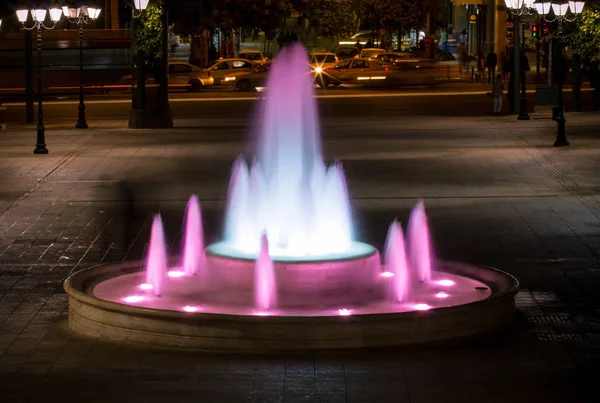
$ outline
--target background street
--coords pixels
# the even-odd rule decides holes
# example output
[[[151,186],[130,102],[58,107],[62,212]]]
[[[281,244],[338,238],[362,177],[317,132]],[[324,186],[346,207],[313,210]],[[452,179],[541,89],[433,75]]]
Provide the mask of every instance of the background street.
[[[567,113],[570,148],[552,148],[557,124],[536,114],[531,121],[516,121],[514,116],[493,117],[486,114],[491,102],[485,95],[472,95],[457,103],[453,97],[419,97],[319,99],[326,159],[344,161],[359,238],[381,248],[389,223],[396,217],[404,224],[416,200],[424,197],[439,258],[497,267],[518,276],[522,288],[517,296],[518,324],[516,331],[492,341],[454,346],[275,355],[220,355],[115,344],[86,339],[70,332],[67,326],[67,298],[61,284],[70,272],[102,263],[143,257],[152,214],[161,211],[172,251],[177,253],[185,203],[192,192],[201,198],[208,240],[219,239],[228,175],[233,159],[246,150],[254,127],[250,118],[259,104],[248,101],[174,102],[175,130],[127,130],[128,103],[88,105],[89,130],[73,130],[76,108],[74,104],[46,106],[48,156],[32,155],[36,126],[11,123],[0,134],[0,402],[186,402],[487,402],[595,402],[595,382],[600,354],[600,300],[598,296],[600,245],[600,169],[597,113]],[[14,121],[21,107],[9,105],[6,116]]]
[[[346,87],[317,90],[317,97],[319,101],[319,112],[323,118],[357,118],[364,116],[375,121],[382,117],[400,117],[405,115],[456,116],[470,116],[479,117],[491,114],[493,99],[485,94],[491,90],[489,85],[474,83],[445,83],[434,87],[410,87],[380,88]],[[182,120],[193,119],[219,119],[248,121],[257,110],[257,101],[263,94],[259,92],[239,92],[220,90],[212,90],[199,93],[170,93],[170,100],[174,118]],[[86,116],[91,127],[96,123],[107,119],[127,121],[131,105],[131,94],[110,94],[110,96],[86,96]],[[44,120],[46,124],[69,124],[77,120],[78,97],[74,95],[47,97],[44,103]],[[24,100],[16,98],[2,103],[9,110],[5,114],[5,122],[21,124],[25,121]],[[589,110],[592,106],[592,91],[585,87],[581,93],[581,102],[582,110]],[[530,85],[528,91],[528,110],[533,113],[535,102],[535,85]],[[565,87],[564,98],[567,112],[571,107],[572,93]],[[503,108],[504,113],[508,113],[509,107],[506,95]]]

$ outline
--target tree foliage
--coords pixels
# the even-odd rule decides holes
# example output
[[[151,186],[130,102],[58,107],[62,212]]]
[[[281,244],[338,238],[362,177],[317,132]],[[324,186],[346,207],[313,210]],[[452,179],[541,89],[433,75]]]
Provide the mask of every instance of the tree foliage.
[[[372,30],[378,30],[382,28],[389,32],[396,32],[402,35],[409,33],[410,29],[420,27],[424,21],[425,15],[421,0],[364,0],[363,17],[365,25],[369,26]]]
[[[581,55],[583,61],[596,64],[600,63],[600,0],[587,0],[581,14],[577,18],[576,22],[571,25],[573,29],[565,34],[563,39],[572,47],[572,51]]]
[[[310,13],[311,24],[317,28],[317,34],[324,37],[337,38],[341,36],[351,35],[358,29],[358,15],[359,9],[355,0],[305,0],[306,6]]]
[[[177,20],[176,30],[180,32],[197,34],[206,29],[220,28],[225,30],[239,28],[245,28],[262,30],[268,34],[271,33],[283,23],[285,16],[291,13],[294,1],[290,0],[183,0],[171,10],[172,20]]]
[[[163,24],[161,20],[161,16],[163,7],[163,0],[151,0],[148,6],[144,12],[142,12],[135,22],[135,37],[137,48],[144,51],[149,59],[159,59],[162,55],[162,46]]]

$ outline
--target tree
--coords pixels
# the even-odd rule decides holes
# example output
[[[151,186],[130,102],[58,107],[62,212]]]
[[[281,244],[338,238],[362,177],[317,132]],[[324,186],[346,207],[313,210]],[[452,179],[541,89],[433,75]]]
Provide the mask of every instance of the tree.
[[[147,56],[151,59],[159,59],[162,55],[162,45],[163,25],[161,20],[161,16],[163,7],[163,0],[151,0],[145,11],[140,14],[139,18],[136,19],[135,30],[135,38],[137,49],[144,51]]]
[[[424,14],[421,0],[365,0],[363,12],[364,24],[374,30],[384,29],[389,33],[396,32],[402,35],[408,34],[412,28],[418,28],[424,23]]]
[[[317,30],[317,35],[338,40],[340,36],[345,36],[352,35],[356,30],[358,23],[358,14],[357,3],[353,0],[306,0],[308,10],[310,10],[311,18],[311,25],[316,26]]]
[[[596,108],[600,108],[600,0],[587,0],[583,9],[576,22],[571,24],[565,24],[565,33],[558,39],[571,46],[571,52],[580,56],[584,71],[594,89],[594,104]]]
[[[594,63],[600,63],[600,0],[588,0],[576,22],[572,24],[573,28],[570,32],[565,32],[564,40],[571,45],[573,52],[580,54],[582,59]]]

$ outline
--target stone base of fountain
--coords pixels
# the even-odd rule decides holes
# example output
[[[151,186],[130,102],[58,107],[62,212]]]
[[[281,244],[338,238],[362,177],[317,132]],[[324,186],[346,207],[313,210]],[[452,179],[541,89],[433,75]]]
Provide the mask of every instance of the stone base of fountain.
[[[66,280],[65,289],[69,296],[69,326],[74,331],[91,337],[115,341],[214,351],[266,352],[270,351],[332,349],[392,346],[446,341],[482,335],[512,326],[515,319],[514,296],[518,289],[518,281],[508,274],[495,269],[450,262],[439,262],[444,272],[437,272],[432,285],[422,285],[412,298],[415,304],[395,304],[383,301],[361,304],[360,298],[351,305],[340,305],[336,299],[311,299],[312,307],[295,306],[293,298],[280,303],[280,309],[266,313],[254,311],[247,303],[251,293],[241,290],[226,293],[208,303],[202,304],[202,297],[190,298],[189,287],[172,285],[169,300],[163,299],[154,306],[152,299],[160,298],[152,296],[146,301],[130,300],[123,302],[132,288],[139,286],[141,278],[140,264],[136,262],[94,267],[74,274]],[[430,293],[439,290],[438,294],[449,294],[449,298],[435,299]],[[438,286],[441,278],[457,287]],[[385,284],[380,283],[379,292],[386,291]],[[211,299],[210,292],[204,298]]]

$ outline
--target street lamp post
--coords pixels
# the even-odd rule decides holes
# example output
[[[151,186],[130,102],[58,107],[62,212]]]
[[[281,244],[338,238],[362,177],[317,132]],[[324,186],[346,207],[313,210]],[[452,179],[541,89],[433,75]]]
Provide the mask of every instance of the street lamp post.
[[[25,9],[17,10],[17,17],[25,30],[37,30],[38,71],[38,114],[37,137],[36,147],[33,152],[35,154],[48,154],[48,150],[45,143],[45,129],[43,121],[43,109],[42,104],[43,100],[42,77],[42,29],[53,29],[61,17],[62,11],[58,8],[54,7],[49,10],[43,9],[35,9],[29,10]],[[45,25],[45,19],[49,13],[53,25]],[[29,16],[30,14],[34,25],[29,27],[26,25]]]
[[[551,22],[558,21],[558,33],[562,35],[562,25],[564,21],[573,22],[582,11],[585,3],[579,0],[571,1],[562,1],[538,0],[534,5],[537,11],[546,21]],[[560,63],[560,69],[557,75],[557,83],[559,88],[558,101],[558,112],[556,117],[557,127],[557,135],[554,143],[554,147],[569,146],[566,134],[563,98],[563,86],[566,74],[562,53],[560,52],[557,56]],[[552,19],[551,10],[554,17]],[[553,62],[549,61],[550,65]]]
[[[517,120],[530,120],[527,110],[526,75],[524,68],[521,63],[526,60],[525,51],[525,37],[524,28],[521,32],[521,16],[530,15],[534,12],[533,9],[534,0],[505,0],[506,5],[510,13],[514,15],[514,37],[513,70],[511,73],[513,83],[514,109],[519,111]],[[518,49],[521,47],[519,36],[522,31],[522,50]],[[525,57],[521,58],[521,51]]]
[[[75,127],[79,129],[84,129],[88,128],[85,115],[84,90],[84,83],[83,40],[83,28],[84,24],[88,24],[97,19],[102,9],[85,6],[81,6],[76,8],[72,8],[67,6],[63,6],[62,9],[64,16],[72,23],[78,25],[79,29],[80,73],[79,103],[78,108],[78,119]]]
[[[152,91],[152,99],[147,103],[145,91],[145,82],[146,78],[144,69],[145,63],[144,51],[140,50],[138,44],[136,44],[137,52],[137,66],[138,98],[136,103],[134,92],[134,72],[132,72],[132,107],[129,118],[129,128],[169,128],[173,127],[173,120],[168,98],[168,26],[167,14],[165,0],[160,20],[163,27],[162,44],[160,52],[162,55],[160,67],[160,77],[155,77],[159,82],[159,86],[158,91]],[[133,20],[141,16],[148,5],[149,0],[133,0],[134,9],[133,12]],[[135,42],[135,27],[133,30],[133,38]],[[136,16],[136,10],[139,12]]]

